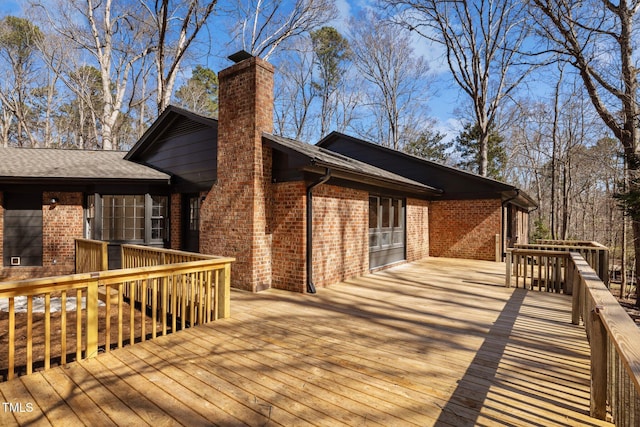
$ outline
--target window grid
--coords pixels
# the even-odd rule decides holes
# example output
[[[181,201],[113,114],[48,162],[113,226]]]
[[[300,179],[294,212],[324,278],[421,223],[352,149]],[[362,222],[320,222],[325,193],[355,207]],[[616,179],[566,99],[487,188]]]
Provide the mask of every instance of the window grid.
[[[88,235],[94,238],[107,241],[154,242],[162,241],[168,237],[168,196],[130,195],[96,195],[87,195],[87,209],[86,214],[88,231]]]

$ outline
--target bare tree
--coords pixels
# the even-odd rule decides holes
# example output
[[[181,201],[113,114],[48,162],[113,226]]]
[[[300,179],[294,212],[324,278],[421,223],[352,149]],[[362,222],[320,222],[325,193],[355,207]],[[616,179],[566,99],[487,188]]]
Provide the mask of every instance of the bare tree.
[[[149,45],[154,46],[157,83],[157,109],[160,114],[169,104],[181,62],[190,46],[213,12],[218,0],[159,0],[155,1],[145,0],[140,0],[141,5],[147,12],[152,23],[153,31],[150,33],[153,37]]]
[[[141,8],[136,8],[134,3],[121,4],[112,0],[97,1],[93,0],[59,0],[53,8],[50,1],[37,0],[34,4],[45,16],[46,24],[63,38],[69,45],[80,50],[96,63],[101,76],[103,103],[100,118],[100,128],[102,148],[107,151],[117,148],[116,129],[127,92],[130,88],[129,81],[132,69],[136,66],[139,60],[152,52],[153,47],[148,44],[150,28],[142,24]]]
[[[429,67],[423,57],[414,54],[409,35],[399,27],[384,20],[372,12],[361,14],[357,21],[351,20],[352,37],[350,41],[354,55],[354,63],[362,78],[368,81],[373,87],[370,98],[370,104],[378,118],[378,128],[381,132],[380,142],[397,150],[400,146],[403,118],[408,116],[408,109],[417,110],[426,101],[425,97]]]
[[[297,38],[325,24],[337,16],[337,11],[334,0],[296,0],[292,2],[285,2],[281,0],[237,0],[237,6],[231,13],[233,20],[238,24],[233,28],[234,38],[241,41],[243,49],[253,55],[268,59],[285,41]]]
[[[310,38],[303,38],[296,41],[292,49],[279,55],[278,68],[275,84],[275,132],[281,135],[304,141],[315,141],[330,130],[343,132],[350,127],[360,105],[362,90],[362,79],[356,79],[348,67],[344,67],[339,75],[340,82],[335,82],[328,99],[331,105],[327,106],[325,99],[321,99],[322,90],[318,90],[318,81],[323,79],[317,79],[318,67],[314,66],[316,55]]]
[[[176,99],[179,105],[194,112],[212,117],[217,116],[218,106],[218,79],[216,73],[209,68],[198,65],[192,71],[192,75],[176,92]]]
[[[383,3],[393,5],[400,13],[397,21],[424,37],[445,47],[447,64],[457,85],[467,94],[471,102],[474,116],[470,121],[476,123],[479,127],[480,162],[478,170],[481,175],[487,175],[488,159],[487,153],[489,137],[492,129],[498,129],[498,114],[502,105],[529,72],[530,66],[523,66],[520,49],[528,35],[526,30],[522,2],[514,0],[444,1],[438,0],[391,0]]]
[[[275,132],[280,135],[292,137],[297,140],[310,140],[312,133],[309,128],[313,120],[311,107],[317,93],[312,89],[313,73],[313,54],[309,39],[303,39],[296,43],[296,49],[289,52],[283,57],[281,62],[284,66],[280,67],[276,75],[275,88]]]
[[[582,2],[563,0],[533,0],[532,16],[537,22],[537,28],[549,45],[549,49],[556,53],[577,69],[592,103],[601,119],[622,144],[627,165],[628,191],[623,197],[628,214],[632,217],[636,271],[640,271],[640,131],[638,127],[638,115],[640,111],[638,100],[638,67],[634,53],[634,22],[637,18],[640,2],[623,0],[616,3],[606,0],[589,0]],[[637,304],[640,303],[639,291]]]
[[[0,21],[0,57],[5,65],[3,78],[0,84],[0,101],[4,112],[9,112],[15,120],[15,129],[16,143],[21,146],[36,146],[37,142],[34,136],[33,121],[31,117],[33,112],[30,93],[36,77],[35,63],[38,55],[38,42],[42,38],[42,34],[37,26],[27,19],[11,16],[7,16]],[[7,135],[4,144],[8,143],[9,128],[11,121],[7,121],[7,127],[3,130]]]

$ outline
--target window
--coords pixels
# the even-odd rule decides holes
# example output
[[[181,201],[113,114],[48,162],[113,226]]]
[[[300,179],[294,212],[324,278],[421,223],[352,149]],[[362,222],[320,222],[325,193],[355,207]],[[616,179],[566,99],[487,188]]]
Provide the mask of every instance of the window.
[[[382,209],[381,218],[381,228],[389,228],[391,223],[391,199],[387,198],[380,198],[380,204]]]
[[[199,219],[200,201],[199,196],[189,198],[189,230],[195,232],[199,231]]]
[[[405,237],[404,222],[404,200],[387,197],[370,196],[369,201],[369,245],[371,249],[380,248],[379,249],[403,246]]]
[[[151,240],[165,240],[168,238],[167,227],[168,224],[166,219],[168,215],[168,197],[164,196],[152,196],[151,233]]]
[[[369,229],[373,229],[378,227],[378,198],[376,197],[370,197],[369,218]]]
[[[140,240],[144,241],[145,223],[145,195],[106,195],[102,197],[103,204],[102,215],[102,239],[110,241],[127,241]]]
[[[88,236],[96,239],[110,241],[121,241],[147,243],[158,243],[168,239],[168,196],[136,195],[103,195],[95,194],[87,197],[87,216]]]

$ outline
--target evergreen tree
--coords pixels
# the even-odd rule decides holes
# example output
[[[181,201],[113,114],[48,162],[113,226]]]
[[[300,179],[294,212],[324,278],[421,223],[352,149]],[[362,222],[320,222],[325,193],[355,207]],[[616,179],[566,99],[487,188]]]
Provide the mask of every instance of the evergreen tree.
[[[351,52],[348,41],[333,27],[323,27],[318,30],[311,32],[311,37],[314,54],[314,62],[319,71],[319,78],[314,80],[312,84],[313,89],[319,96],[321,100],[320,131],[322,138],[328,133],[332,117],[335,115],[337,107],[334,94],[339,88],[346,70],[345,64],[351,59]]]
[[[186,108],[197,113],[213,117],[217,115],[218,107],[218,79],[216,73],[209,68],[198,65],[194,69],[190,79],[176,91],[175,97],[179,106]]]
[[[409,154],[429,160],[441,163],[447,163],[448,157],[447,150],[452,147],[453,143],[451,142],[443,142],[443,140],[446,135],[429,129],[422,132],[418,135],[418,137],[410,141],[403,146],[403,151]]]
[[[476,173],[480,173],[481,155],[479,141],[481,134],[480,127],[476,124],[467,123],[462,131],[455,140],[455,150],[460,156],[460,160],[457,164],[458,167]],[[506,162],[506,151],[502,144],[504,138],[494,130],[490,129],[488,141],[488,160],[487,177],[495,179],[502,179],[502,174],[504,166]]]

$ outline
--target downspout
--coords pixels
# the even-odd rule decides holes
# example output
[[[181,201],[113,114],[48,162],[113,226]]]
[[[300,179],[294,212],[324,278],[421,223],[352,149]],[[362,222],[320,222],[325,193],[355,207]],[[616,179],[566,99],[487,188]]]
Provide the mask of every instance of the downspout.
[[[312,262],[313,250],[313,235],[312,237],[313,226],[312,190],[317,186],[327,182],[331,177],[331,168],[326,168],[325,174],[317,181],[312,183],[306,187],[306,199],[307,203],[306,210],[306,215],[307,219],[306,224],[306,250],[307,288],[307,293],[315,294],[316,290],[313,281],[313,266]]]

